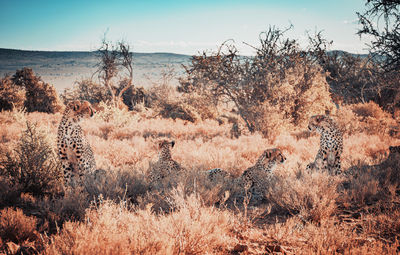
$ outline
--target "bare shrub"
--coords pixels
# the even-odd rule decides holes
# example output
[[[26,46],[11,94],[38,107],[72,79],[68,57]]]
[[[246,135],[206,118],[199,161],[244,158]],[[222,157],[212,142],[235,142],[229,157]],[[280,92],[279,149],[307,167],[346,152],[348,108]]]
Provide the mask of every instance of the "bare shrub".
[[[1,79],[0,80],[0,111],[5,110],[13,110],[14,108],[21,109],[24,105],[25,100],[26,100],[25,96],[25,92],[24,89],[14,84],[9,76],[7,76]]]
[[[13,206],[21,194],[21,192],[19,189],[18,185],[14,185],[10,182],[9,178],[1,175],[0,178],[0,210],[8,205]]]
[[[74,189],[67,189],[62,197],[53,201],[50,203],[45,201],[41,206],[50,211],[52,215],[52,220],[56,222],[61,226],[64,222],[69,220],[80,221],[84,220],[86,211],[91,205],[93,200],[97,199],[98,195],[94,196],[89,196],[85,189],[79,188]]]
[[[127,200],[127,201],[132,203],[137,204],[139,199],[148,191],[149,187],[144,175],[132,169],[116,169],[98,170],[98,175],[89,175],[85,177],[86,186],[84,192],[87,193],[88,197],[92,199],[101,196],[103,199],[115,201]]]
[[[187,104],[187,98],[177,93],[174,87],[169,84],[174,76],[174,71],[169,69],[162,72],[162,76],[160,80],[155,82],[153,81],[151,86],[148,90],[148,97],[149,105],[155,113],[153,117],[158,116],[165,118],[180,119],[192,122],[195,122],[202,119],[200,115],[202,109],[198,109],[192,104]]]
[[[110,95],[98,84],[89,79],[85,79],[75,82],[73,88],[66,88],[60,96],[66,105],[68,102],[74,100],[89,101],[93,105],[99,104],[102,100],[105,102],[111,99]]]
[[[33,217],[29,217],[24,214],[20,208],[15,210],[11,208],[7,208],[0,211],[0,238],[5,242],[11,241],[15,243],[22,243],[25,241],[34,241],[39,238],[38,234],[36,231],[37,218]]]
[[[192,107],[188,105],[179,102],[171,103],[164,102],[160,102],[159,106],[158,104],[159,109],[155,111],[160,112],[156,115],[160,115],[164,118],[180,119],[185,120],[192,122],[194,122],[200,119],[197,114],[197,111]]]
[[[133,119],[133,118],[132,114],[125,109],[123,108],[116,107],[113,105],[108,105],[104,102],[100,102],[99,106],[97,107],[102,109],[98,111],[97,111],[94,117],[95,119],[99,119],[108,123],[112,123],[114,125],[112,126],[122,127],[128,123],[129,123],[129,121]]]
[[[13,83],[25,89],[26,93],[26,99],[24,103],[25,108],[29,112],[39,111],[40,112],[53,113],[60,112],[63,106],[59,99],[58,95],[54,87],[50,84],[43,82],[40,77],[35,75],[31,68],[24,68],[16,71],[12,78]]]
[[[305,51],[300,48],[298,42],[284,37],[284,31],[271,27],[267,32],[261,33],[259,38],[260,46],[254,48],[257,54],[253,57],[242,57],[234,45],[225,43],[221,45],[217,52],[208,53],[204,51],[202,55],[192,57],[192,63],[186,69],[186,77],[180,80],[179,92],[188,93],[199,93],[209,104],[230,103],[245,123],[250,132],[261,131],[265,134],[272,132],[265,123],[272,122],[269,114],[275,112],[279,113],[278,119],[283,119],[286,124],[301,125],[315,109],[332,110],[333,106],[331,102],[328,85],[320,68],[314,62],[311,51]]]
[[[336,113],[336,118],[340,128],[346,133],[351,134],[364,132],[371,135],[374,134],[384,134],[389,135],[391,134],[396,135],[395,131],[398,125],[395,119],[393,119],[390,113],[386,112],[380,107],[376,103],[372,102],[366,103],[360,103],[342,106]]]
[[[266,198],[278,206],[278,208],[282,209],[294,215],[298,215],[302,220],[317,223],[326,222],[336,211],[336,199],[339,195],[337,191],[338,181],[335,177],[330,176],[326,173],[322,172],[315,172],[307,173],[299,169],[296,175],[292,174],[288,175],[275,176],[272,183],[267,191]]]
[[[352,206],[363,207],[367,205],[370,205],[378,200],[379,197],[383,195],[381,187],[379,181],[378,173],[366,164],[362,164],[360,162],[356,165],[351,167],[347,172],[352,175],[346,184],[347,192],[347,197],[342,197],[343,201],[351,201]]]
[[[399,11],[400,5],[398,1],[370,0],[365,3],[367,8],[364,13],[357,12],[359,22],[362,26],[357,33],[361,36],[365,35],[370,36],[373,38],[372,42],[370,46],[370,51],[383,57],[383,68],[388,71],[395,70],[399,70],[400,64],[400,35],[398,32],[400,25],[400,16]]]
[[[346,196],[341,198],[347,201],[351,201],[352,206],[355,206],[359,208],[363,208],[367,205],[372,205],[378,202],[385,204],[386,202],[396,200],[397,193],[400,189],[400,182],[398,169],[400,165],[400,154],[392,149],[397,147],[391,147],[391,150],[386,158],[379,163],[374,165],[370,165],[365,162],[360,161],[355,165],[349,168],[347,172],[349,176],[347,182]]]
[[[126,91],[122,96],[124,104],[128,106],[130,111],[131,110],[136,110],[135,106],[139,104],[141,104],[145,106],[146,107],[151,107],[153,99],[152,98],[148,91],[142,87],[129,87]]]
[[[62,186],[62,175],[60,165],[56,155],[44,132],[39,130],[36,125],[27,121],[25,129],[16,148],[11,152],[7,152],[3,155],[1,174],[9,178],[13,184],[18,184],[23,192],[29,192],[41,196],[47,194],[54,194],[60,191],[60,187]]]
[[[188,93],[182,95],[181,98],[182,105],[189,109],[193,109],[190,111],[195,112],[197,119],[202,120],[210,119],[214,120],[221,115],[222,112],[224,112],[224,109],[220,110],[222,107],[208,100],[210,98],[205,96],[198,93]],[[235,116],[237,116],[236,113]]]
[[[371,58],[371,56],[366,57],[356,56],[349,53],[336,51],[327,53],[323,59],[319,61],[324,69],[329,74],[327,80],[332,91],[339,100],[336,101],[339,103],[366,103],[370,101],[374,101],[382,107],[387,110],[393,111],[394,107],[399,104],[398,94],[399,92],[397,82],[400,76],[400,73],[393,71],[386,73],[379,67],[379,62]]]
[[[400,77],[400,72],[396,69],[388,70],[385,66],[389,60],[382,57],[381,53],[386,54],[386,52],[381,52],[377,55],[373,53],[369,55],[357,55],[341,51],[327,51],[330,43],[323,39],[321,32],[312,37],[309,36],[316,62],[319,64],[327,75],[327,79],[336,104],[365,103],[373,101],[386,110],[394,112],[396,108],[400,107],[398,81]],[[366,25],[364,18],[359,14],[360,22]]]
[[[126,90],[133,86],[133,54],[130,50],[130,46],[126,43],[122,41],[114,44],[110,42],[104,37],[102,41],[102,44],[98,50],[99,57],[100,59],[97,65],[97,69],[96,73],[103,86],[108,90],[108,94],[111,95],[111,102],[115,108],[122,102],[122,96]],[[114,80],[120,75],[124,77],[116,85]]]

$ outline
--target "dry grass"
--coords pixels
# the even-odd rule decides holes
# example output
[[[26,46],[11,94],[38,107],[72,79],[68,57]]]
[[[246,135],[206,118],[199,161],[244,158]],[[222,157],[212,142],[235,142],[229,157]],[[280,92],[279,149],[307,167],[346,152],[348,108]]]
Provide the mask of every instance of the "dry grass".
[[[62,233],[56,237],[46,251],[50,254],[133,254],[178,254],[182,253],[197,254],[223,254],[234,245],[236,240],[232,235],[233,226],[237,224],[237,218],[229,211],[204,206],[198,196],[194,194],[185,198],[181,187],[172,191],[172,200],[175,210],[167,214],[156,214],[150,210],[151,204],[144,209],[129,208],[125,202],[117,204],[107,201],[101,201],[99,206],[87,210],[85,222],[69,222],[65,224]]]
[[[29,217],[24,214],[20,208],[15,210],[11,208],[7,208],[0,211],[0,238],[4,243],[10,241],[17,243],[21,243],[27,241],[33,241],[38,239],[38,234],[36,230],[36,226],[37,220],[35,217]]]
[[[1,222],[17,229],[1,232],[21,235],[12,242],[33,241],[36,249],[47,254],[137,254],[222,254],[237,253],[260,254],[280,251],[289,254],[394,254],[399,251],[400,184],[398,172],[399,164],[397,159],[386,160],[389,145],[400,145],[400,140],[389,131],[397,122],[374,104],[342,106],[332,117],[337,120],[344,133],[344,150],[342,158],[344,171],[354,173],[348,177],[334,177],[324,173],[304,171],[306,164],[313,160],[318,149],[319,137],[306,131],[306,127],[290,127],[279,129],[270,138],[257,133],[232,139],[230,135],[231,124],[220,124],[216,121],[209,120],[193,123],[181,120],[150,118],[138,113],[109,109],[97,113],[94,118],[83,121],[82,126],[94,151],[98,168],[105,170],[105,177],[99,180],[89,178],[87,188],[80,190],[66,190],[64,196],[51,198],[27,195],[5,177],[0,177],[0,207],[2,211]],[[279,146],[288,160],[276,169],[273,179],[265,185],[265,198],[261,201],[253,201],[251,197],[241,197],[229,179],[212,182],[207,179],[203,171],[218,167],[224,169],[236,177],[253,164],[263,150]],[[45,133],[49,143],[55,146],[57,127],[61,114],[28,113],[15,112],[0,112],[0,147],[9,151],[16,148],[27,120],[38,123],[38,127]],[[171,156],[187,170],[176,178],[165,179],[163,184],[150,191],[147,174],[157,157],[157,140],[161,137],[167,137],[176,141]],[[20,233],[42,233],[42,239],[32,239]],[[2,235],[2,244],[11,239]],[[15,211],[6,207],[20,208]]]

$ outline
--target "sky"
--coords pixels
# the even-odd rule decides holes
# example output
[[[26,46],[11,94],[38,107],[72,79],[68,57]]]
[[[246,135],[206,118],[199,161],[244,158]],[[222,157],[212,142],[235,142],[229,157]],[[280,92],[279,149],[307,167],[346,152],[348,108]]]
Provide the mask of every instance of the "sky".
[[[240,1],[234,0],[228,1],[208,0],[198,1],[122,0],[97,1],[74,0],[65,1],[57,0],[44,1],[40,0],[0,0],[0,48],[7,48],[28,50],[73,51],[89,51],[97,49],[104,35],[111,41],[125,40],[134,52],[168,52],[193,55],[206,50],[216,50],[221,43],[229,39],[233,39],[241,54],[248,55],[254,53],[253,48],[243,43],[257,46],[260,32],[265,31],[271,26],[283,29],[291,24],[295,26],[286,35],[291,38],[296,39],[304,46],[307,40],[307,31],[311,33],[322,30],[325,38],[333,41],[332,49],[344,50],[354,53],[366,53],[368,41],[356,35],[358,24],[356,12],[363,12],[366,0],[354,0],[318,1],[304,0],[258,1],[254,0]]]

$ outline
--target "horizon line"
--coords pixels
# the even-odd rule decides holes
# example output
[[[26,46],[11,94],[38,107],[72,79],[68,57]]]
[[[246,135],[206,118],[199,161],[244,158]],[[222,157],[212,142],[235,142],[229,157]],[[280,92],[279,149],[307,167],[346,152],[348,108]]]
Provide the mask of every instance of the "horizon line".
[[[16,51],[35,52],[48,52],[67,53],[94,53],[98,51],[100,50],[97,50],[54,50],[36,50],[24,49],[10,48],[6,48],[0,47],[0,50],[11,50]],[[131,51],[131,53],[151,54],[172,54],[177,55],[194,56],[190,54],[177,53],[173,52],[161,52],[163,51],[157,52],[145,52],[135,51]]]
[[[11,50],[15,51],[36,52],[45,52],[52,53],[50,52],[61,53],[94,53],[100,50],[95,50],[91,51],[89,50],[83,51],[85,50],[32,50],[26,49],[6,48],[0,47],[0,50]],[[196,56],[193,54],[187,54],[171,52],[166,52],[162,51],[158,52],[149,52],[131,51],[131,53],[136,54],[134,53],[145,54],[170,54],[186,56]],[[335,49],[331,50],[327,50],[327,52],[332,52],[339,51],[348,53],[354,55],[367,55],[371,54],[369,52],[365,53],[357,53],[351,52],[344,50]],[[253,56],[251,55],[242,55],[245,56]],[[200,50],[199,53],[201,53]]]

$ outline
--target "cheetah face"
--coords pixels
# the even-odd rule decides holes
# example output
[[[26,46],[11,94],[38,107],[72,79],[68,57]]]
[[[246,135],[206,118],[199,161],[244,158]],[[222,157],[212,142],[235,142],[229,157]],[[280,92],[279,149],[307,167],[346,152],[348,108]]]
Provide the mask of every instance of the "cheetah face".
[[[272,148],[274,149],[268,149],[264,151],[265,155],[266,158],[270,161],[276,162],[279,163],[283,163],[286,159],[286,158],[283,154],[280,149],[276,148]]]
[[[70,102],[67,106],[67,110],[69,110],[69,117],[73,118],[75,122],[79,121],[82,118],[86,118],[91,117],[93,116],[95,111],[93,109],[91,105],[88,101],[82,101],[77,100]]]
[[[175,143],[175,141],[162,140],[157,144],[159,145],[159,149],[169,148],[169,149],[174,147]]]
[[[314,131],[320,132],[328,125],[329,125],[328,121],[327,116],[323,115],[315,115],[310,118],[308,126],[309,131],[313,132]]]
[[[273,149],[268,149],[264,151],[259,161],[261,164],[263,169],[266,170],[272,170],[279,164],[281,164],[285,162],[286,160],[286,158],[280,149],[276,148],[271,148]]]

